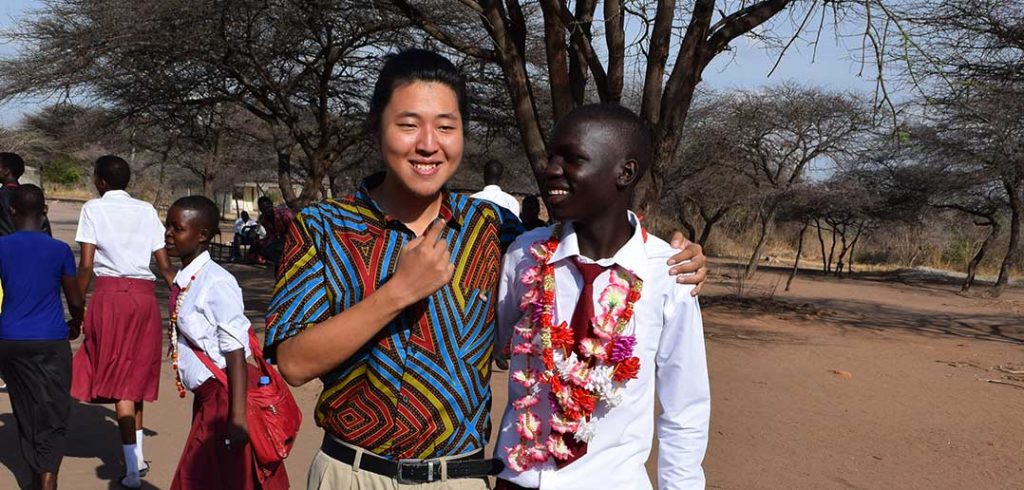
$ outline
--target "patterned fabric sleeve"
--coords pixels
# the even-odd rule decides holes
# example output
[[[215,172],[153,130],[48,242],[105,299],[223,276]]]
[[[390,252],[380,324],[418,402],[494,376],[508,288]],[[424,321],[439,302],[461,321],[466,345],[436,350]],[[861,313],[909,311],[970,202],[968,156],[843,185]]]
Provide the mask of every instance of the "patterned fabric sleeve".
[[[308,327],[326,320],[331,315],[330,302],[324,285],[325,277],[325,268],[322,262],[309,228],[310,215],[304,211],[290,224],[278,270],[278,279],[272,300],[267,311],[266,322],[267,328],[264,351],[266,358],[276,360],[276,348],[283,341],[300,333]]]

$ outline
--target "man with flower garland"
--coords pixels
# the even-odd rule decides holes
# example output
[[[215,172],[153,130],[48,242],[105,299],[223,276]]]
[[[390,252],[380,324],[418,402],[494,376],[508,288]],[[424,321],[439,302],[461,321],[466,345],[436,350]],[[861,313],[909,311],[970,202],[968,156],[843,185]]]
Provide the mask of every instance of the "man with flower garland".
[[[564,224],[533,230],[519,237],[504,256],[498,308],[499,342],[510,350],[509,405],[505,412],[495,453],[507,463],[496,489],[536,489],[651,488],[645,467],[651,449],[656,391],[663,410],[656,422],[659,441],[658,482],[659,489],[705,488],[701,465],[708,439],[710,398],[700,310],[691,286],[677,284],[667,273],[666,259],[674,253],[668,243],[646,233],[629,207],[634,189],[652,159],[651,135],[643,121],[629,110],[617,105],[589,105],[576,109],[557,123],[548,146],[549,162],[540,182],[551,216]]]

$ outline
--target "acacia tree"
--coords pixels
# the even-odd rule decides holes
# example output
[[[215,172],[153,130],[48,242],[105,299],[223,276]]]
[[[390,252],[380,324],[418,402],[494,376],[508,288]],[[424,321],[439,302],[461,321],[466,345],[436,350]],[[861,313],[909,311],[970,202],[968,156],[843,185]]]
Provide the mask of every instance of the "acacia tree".
[[[201,181],[203,195],[213,196],[216,185],[235,183],[241,170],[251,170],[255,162],[266,161],[270,147],[264,124],[242,108],[232,104],[223,103],[181,108],[188,110],[142,116],[138,115],[122,121],[121,126],[128,128],[129,144],[153,153],[157,157],[153,163],[163,165],[169,162],[186,170]]]
[[[757,226],[757,240],[745,271],[747,277],[751,276],[756,270],[765,246],[775,227],[777,214],[790,189],[805,180],[808,166],[815,162],[834,160],[854,150],[854,145],[871,127],[870,111],[854,96],[815,89],[806,89],[788,84],[756,92],[741,92],[728,99],[728,116],[738,144],[734,170],[748,179],[754,190],[752,197]]]
[[[0,99],[27,94],[53,95],[75,90],[79,96],[93,99],[124,116],[190,112],[181,108],[212,107],[235,103],[266,123],[275,137],[282,193],[291,201],[292,150],[300,150],[305,184],[297,202],[307,202],[316,196],[328,171],[363,134],[364,101],[384,48],[396,45],[406,21],[384,8],[367,8],[364,2],[314,0],[50,0],[27,22],[7,37],[27,47],[20,55],[0,61]]]
[[[928,146],[942,151],[943,157],[991,177],[1005,196],[1006,208],[1010,214],[1008,250],[1001,264],[998,278],[992,294],[998,296],[1008,283],[1011,271],[1021,263],[1024,234],[1024,27],[1024,7],[1021,3],[996,0],[944,0],[940,2],[909,2],[898,15],[906,20],[907,35],[919,40],[905,51],[904,58],[910,59],[903,76],[922,90],[924,112],[935,120],[933,127],[923,133],[929,136]],[[998,230],[994,221],[989,234]],[[991,220],[981,217],[983,224]]]
[[[970,96],[962,97],[957,104],[944,104],[938,112],[939,116],[932,126],[917,131],[915,138],[922,150],[956,168],[954,175],[959,175],[960,188],[968,192],[969,198],[956,202],[939,204],[971,215],[979,219],[981,224],[990,228],[990,240],[1000,231],[998,222],[993,218],[994,206],[1009,212],[1009,237],[1007,251],[1001,263],[998,277],[992,292],[995,297],[1002,293],[1014,268],[1019,267],[1021,250],[1021,235],[1024,224],[1024,115],[1024,91],[1006,91],[996,88],[974,89]],[[952,188],[946,195],[963,195]]]
[[[625,87],[640,86],[638,111],[654,130],[656,157],[641,197],[641,205],[648,213],[657,210],[669,168],[674,162],[690,105],[704,69],[715,57],[730,49],[731,42],[760,28],[759,37],[773,38],[764,27],[787,10],[798,20],[795,33],[783,47],[782,53],[799,37],[813,17],[823,23],[828,15],[845,18],[883,8],[882,0],[852,2],[788,0],[736,1],[696,0],[692,2],[617,0],[595,0],[522,2],[518,0],[461,0],[457,3],[444,0],[393,0],[394,4],[427,33],[459,52],[498,64],[503,72],[525,152],[534,170],[545,166],[545,130],[552,125],[536,109],[544,101],[538,95],[537,86],[547,85],[554,121],[592,97],[603,102],[623,102]],[[636,39],[627,39],[627,31],[640,32]],[[868,28],[863,35],[873,38],[876,31]]]
[[[715,226],[737,208],[747,204],[755,191],[750,180],[736,170],[740,153],[740,142],[733,119],[728,116],[728,100],[720,95],[708,94],[696,103],[687,121],[676,162],[666,177],[666,193],[690,239],[706,247]]]

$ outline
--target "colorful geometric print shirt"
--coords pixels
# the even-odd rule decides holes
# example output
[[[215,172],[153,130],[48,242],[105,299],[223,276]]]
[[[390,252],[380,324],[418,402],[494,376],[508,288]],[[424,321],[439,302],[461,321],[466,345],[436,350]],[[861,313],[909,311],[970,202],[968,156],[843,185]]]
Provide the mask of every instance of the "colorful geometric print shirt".
[[[318,425],[332,435],[384,457],[395,459],[421,459],[462,454],[485,448],[490,432],[490,364],[495,334],[496,294],[503,251],[521,231],[519,221],[493,204],[444,191],[440,215],[447,223],[442,236],[447,240],[456,271],[453,280],[432,295],[402,312],[351,358],[321,378],[324,388],[314,413]],[[270,358],[281,342],[359,303],[394,275],[402,247],[416,235],[402,223],[384,214],[367,192],[383,180],[383,172],[367,178],[355,195],[309,207],[299,213],[287,238],[274,297],[268,309],[266,347]]]

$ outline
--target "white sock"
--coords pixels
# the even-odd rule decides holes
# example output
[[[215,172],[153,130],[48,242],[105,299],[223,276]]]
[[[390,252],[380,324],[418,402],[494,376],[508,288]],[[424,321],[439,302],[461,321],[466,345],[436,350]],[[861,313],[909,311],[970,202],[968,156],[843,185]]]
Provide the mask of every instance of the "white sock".
[[[136,430],[136,447],[135,452],[137,463],[141,470],[141,468],[145,467],[145,460],[143,450],[143,439],[144,437],[143,430]]]
[[[137,479],[139,471],[139,461],[137,456],[138,452],[138,444],[124,444],[123,447],[124,458],[126,467],[126,477]]]

